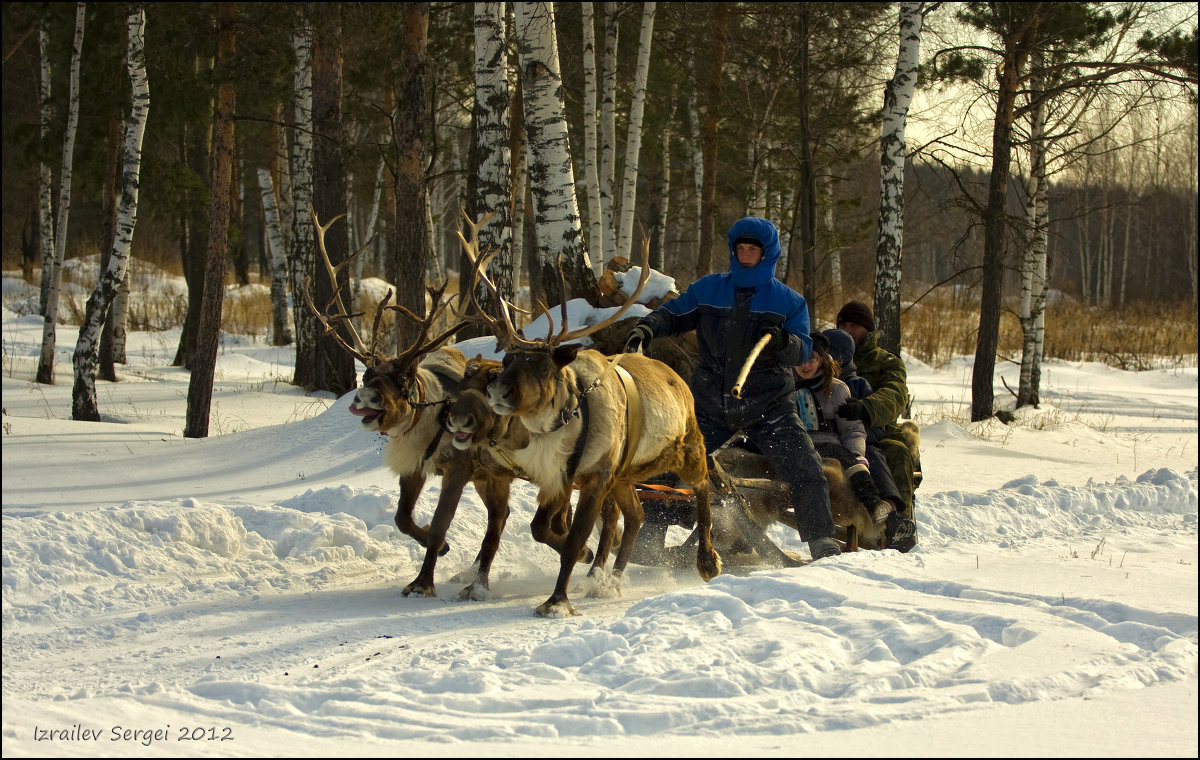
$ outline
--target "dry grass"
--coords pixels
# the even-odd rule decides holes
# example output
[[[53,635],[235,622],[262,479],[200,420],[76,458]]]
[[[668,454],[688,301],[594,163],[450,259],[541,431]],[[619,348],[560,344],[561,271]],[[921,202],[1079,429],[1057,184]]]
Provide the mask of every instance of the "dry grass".
[[[1164,365],[1195,366],[1200,339],[1197,314],[1190,304],[1131,304],[1121,309],[1093,306],[1062,297],[1046,307],[1045,357],[1074,361],[1097,361],[1122,369],[1141,370]],[[902,315],[903,348],[921,361],[936,367],[944,367],[955,355],[974,355],[979,320],[978,303],[948,291],[928,296]],[[1011,305],[1002,312],[997,353],[1018,361],[1022,352],[1022,337],[1020,324]]]
[[[1047,305],[1045,357],[1065,360],[1102,362],[1121,369],[1140,370],[1164,366],[1195,366],[1200,340],[1197,314],[1189,304],[1136,303],[1118,310],[1091,306],[1063,297]],[[943,288],[924,297],[902,314],[903,348],[915,358],[934,367],[945,367],[953,357],[974,355],[979,316],[977,300],[965,289]],[[129,310],[129,330],[161,331],[182,326],[187,305],[186,288],[179,277],[136,258],[131,265],[131,296]],[[269,289],[264,283],[226,289],[221,328],[228,333],[251,336],[264,342],[270,339],[272,316]],[[85,304],[98,275],[97,257],[70,260],[65,263],[60,320],[80,325]],[[389,285],[378,278],[365,278],[356,311],[367,315],[360,319],[360,334],[369,342],[372,318]],[[1021,331],[1013,304],[1007,304],[1002,316],[997,350],[1000,356],[1019,361],[1021,353]],[[36,313],[36,285],[17,301],[7,294],[8,307],[19,313]],[[382,320],[381,333],[393,335],[396,315],[389,311]],[[385,343],[380,347],[386,352],[395,349]],[[437,323],[433,329],[438,332],[447,325]],[[455,280],[447,290],[454,291]]]

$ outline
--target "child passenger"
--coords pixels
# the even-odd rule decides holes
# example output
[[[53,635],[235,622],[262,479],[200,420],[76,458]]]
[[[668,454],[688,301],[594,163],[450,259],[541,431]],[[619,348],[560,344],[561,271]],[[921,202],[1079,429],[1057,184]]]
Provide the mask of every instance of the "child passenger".
[[[883,524],[892,510],[892,505],[882,499],[870,472],[866,455],[867,432],[862,422],[847,420],[836,415],[836,410],[851,398],[850,388],[838,377],[840,369],[837,363],[830,355],[829,339],[821,333],[812,333],[813,347],[809,360],[795,367],[797,378],[797,404],[799,417],[807,430],[818,453],[822,456],[836,459],[842,464],[847,479],[855,495],[862,503],[877,524]]]

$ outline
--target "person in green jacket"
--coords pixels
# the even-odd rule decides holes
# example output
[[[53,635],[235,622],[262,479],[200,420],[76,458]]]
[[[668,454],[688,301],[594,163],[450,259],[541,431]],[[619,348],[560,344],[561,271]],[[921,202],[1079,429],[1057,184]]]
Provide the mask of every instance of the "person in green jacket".
[[[845,419],[861,421],[868,430],[868,443],[881,451],[905,504],[905,510],[895,510],[887,519],[886,535],[889,547],[908,552],[916,543],[916,532],[913,518],[914,474],[914,460],[897,423],[909,404],[905,365],[900,357],[878,346],[872,309],[862,302],[852,301],[844,305],[836,317],[836,327],[851,335],[855,342],[854,363],[860,376],[869,382],[873,392],[865,396],[848,401],[838,408],[837,415]]]

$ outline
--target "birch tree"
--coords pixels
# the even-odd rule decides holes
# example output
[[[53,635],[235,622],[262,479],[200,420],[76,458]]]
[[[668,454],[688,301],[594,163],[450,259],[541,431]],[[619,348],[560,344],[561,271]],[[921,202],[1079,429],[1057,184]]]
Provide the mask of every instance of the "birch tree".
[[[616,121],[615,116],[617,92],[617,58],[619,39],[619,26],[621,6],[619,2],[609,2],[605,4],[604,27],[605,31],[601,99],[600,146],[599,162],[600,176],[600,194],[602,225],[602,242],[599,251],[606,252],[609,259],[616,249],[615,198],[616,176]],[[599,263],[602,267],[602,258]]]
[[[45,316],[50,284],[54,269],[55,252],[53,206],[53,179],[52,168],[48,162],[41,160],[38,165],[38,210],[37,215],[40,232],[38,236],[41,249],[41,272],[39,296],[39,314]],[[53,110],[51,98],[51,69],[49,57],[49,15],[44,13],[39,25],[39,133],[42,144],[49,144]]]
[[[65,256],[73,167],[74,147],[79,111],[79,77],[86,16],[86,3],[77,3],[77,10],[69,82],[69,96],[66,128],[64,138],[60,178],[59,201],[56,231],[54,235],[54,258],[51,264],[51,275],[48,286],[44,319],[42,345],[36,377],[37,383],[50,384],[55,383],[54,360],[56,337],[56,323],[61,283],[63,261]]]
[[[594,303],[599,295],[581,228],[569,143],[556,38],[553,3],[520,2],[515,4],[516,30],[521,67],[526,129],[530,154],[529,178],[535,202],[535,225],[537,232],[537,259],[546,304],[551,305],[581,296]],[[559,292],[557,269],[561,272],[567,293]]]
[[[1036,73],[1030,80],[1031,96],[1036,103],[1030,114],[1030,163],[1026,205],[1029,237],[1021,263],[1022,278],[1019,313],[1023,337],[1022,353],[1016,406],[1039,405],[1040,366],[1042,355],[1044,332],[1044,312],[1047,283],[1048,212],[1046,194],[1045,103],[1040,96],[1044,77]],[[1042,60],[1041,52],[1035,52],[1032,61],[1035,71],[1040,71]]]
[[[635,213],[643,114],[649,69],[656,3],[643,3],[643,12],[637,66],[629,116],[621,202],[621,213],[617,246],[611,255],[623,255],[628,259],[632,256],[634,217]]]
[[[272,305],[272,345],[280,346],[290,344],[292,339],[288,321],[286,246],[280,227],[280,218],[274,185],[270,170],[260,167],[257,172],[261,192],[265,223],[268,261],[271,278],[270,288]]]
[[[475,116],[477,168],[474,206],[478,216],[494,214],[478,231],[479,250],[491,250],[496,253],[488,268],[488,274],[505,300],[514,301],[512,230],[512,163],[506,27],[503,3],[475,3]],[[479,303],[494,314],[495,298],[481,282],[476,292]]]
[[[595,37],[593,3],[585,2],[581,4],[582,18],[584,91],[583,110],[585,183],[589,218],[589,246],[594,265],[594,272],[599,278],[602,274],[605,257],[603,215],[601,208],[600,180],[597,151],[597,69],[595,51]]]
[[[88,299],[73,358],[74,378],[72,416],[75,420],[100,421],[96,397],[95,382],[100,336],[110,307],[125,277],[137,218],[142,144],[149,111],[150,97],[144,50],[145,10],[136,6],[130,13],[127,20],[128,42],[126,64],[132,92],[131,109],[125,136],[121,176],[122,189],[113,239],[113,246],[107,265],[96,288]]]
[[[296,297],[305,286],[305,274],[315,271],[315,234],[310,211],[313,198],[312,56],[313,33],[309,19],[300,12],[292,39],[295,62],[293,86],[295,104],[294,108],[291,159],[291,249],[289,259],[296,361],[293,383],[301,387],[310,387],[314,381],[319,324],[315,316],[308,311],[303,298]]]
[[[874,297],[874,309],[879,346],[899,356],[901,343],[900,309],[903,230],[903,197],[906,144],[905,135],[907,116],[916,85],[921,30],[926,10],[922,2],[901,2],[899,13],[899,48],[894,75],[885,87],[881,141],[880,190],[880,204]]]
[[[214,117],[210,218],[207,255],[205,264],[202,303],[193,364],[189,385],[187,411],[183,435],[189,438],[202,438],[208,435],[212,393],[220,330],[231,209],[234,156],[234,124],[235,92],[230,63],[236,51],[236,3],[224,2],[218,4],[217,38],[218,42],[216,107]]]
[[[958,19],[987,35],[989,44],[977,44],[940,51],[946,62],[934,64],[932,74],[985,82],[994,77],[995,116],[992,125],[991,165],[986,206],[983,211],[984,253],[980,317],[972,379],[971,419],[977,422],[994,414],[994,375],[1003,289],[1003,274],[1008,254],[1008,188],[1012,162],[1014,125],[1030,105],[1018,106],[1018,94],[1029,85],[1031,55],[1040,49],[1048,54],[1046,74],[1055,76],[1055,84],[1042,95],[1047,98],[1101,84],[1124,74],[1194,87],[1197,81],[1194,50],[1195,34],[1186,39],[1175,36],[1159,39],[1145,36],[1137,42],[1144,55],[1128,61],[1094,60],[1094,51],[1108,39],[1126,16],[1101,3],[1043,3],[1009,4],[966,3],[957,14]]]

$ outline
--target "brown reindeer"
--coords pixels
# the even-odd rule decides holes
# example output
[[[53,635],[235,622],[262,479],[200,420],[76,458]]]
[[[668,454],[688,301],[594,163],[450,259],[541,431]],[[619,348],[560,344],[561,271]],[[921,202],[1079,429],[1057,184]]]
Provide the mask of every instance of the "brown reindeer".
[[[513,459],[539,489],[537,510],[531,528],[534,538],[555,548],[560,556],[560,570],[553,594],[536,610],[541,615],[578,614],[567,597],[569,577],[595,526],[606,498],[611,494],[624,519],[624,535],[612,571],[618,581],[626,566],[644,515],[631,484],[671,470],[696,491],[699,537],[696,566],[705,581],[720,573],[720,557],[712,546],[708,480],[704,443],[695,417],[693,397],[686,383],[665,364],[634,353],[611,360],[601,353],[566,344],[616,321],[641,293],[650,272],[645,261],[637,291],[618,312],[596,325],[568,332],[565,303],[560,331],[543,339],[524,339],[513,326],[507,305],[483,272],[484,256],[460,233],[461,242],[474,262],[474,274],[485,282],[500,304],[498,319],[479,312],[506,354],[500,374],[486,386],[486,396],[492,412],[519,417],[530,437],[527,445],[510,453]],[[591,572],[602,571],[615,534],[607,518]],[[579,489],[579,498],[565,537],[553,529],[567,522],[565,515],[572,486]]]
[[[487,569],[494,557],[508,512],[510,478],[493,478],[489,471],[472,468],[470,454],[455,447],[443,431],[437,412],[456,397],[468,362],[459,350],[441,345],[468,323],[461,321],[432,338],[427,337],[436,319],[450,307],[442,299],[444,289],[428,288],[433,307],[424,319],[399,306],[388,306],[390,290],[376,315],[371,345],[366,347],[355,329],[336,286],[338,270],[349,264],[353,257],[335,267],[330,263],[324,244],[324,234],[337,218],[322,227],[313,214],[319,240],[318,245],[336,294],[323,311],[316,307],[307,291],[304,295],[310,308],[341,346],[367,366],[349,409],[361,419],[363,429],[388,436],[383,462],[399,477],[400,492],[395,519],[398,529],[426,548],[425,558],[417,578],[406,586],[402,593],[435,596],[434,574],[437,558],[448,549],[444,539],[466,483],[473,482],[489,513],[488,528],[474,566],[483,569],[461,593],[464,598],[481,599],[488,593]],[[393,310],[419,325],[417,341],[397,357],[385,359],[375,349],[383,309]],[[431,524],[422,527],[413,520],[414,509],[428,475],[443,475],[442,488]],[[336,328],[343,325],[349,340]]]

